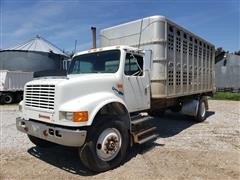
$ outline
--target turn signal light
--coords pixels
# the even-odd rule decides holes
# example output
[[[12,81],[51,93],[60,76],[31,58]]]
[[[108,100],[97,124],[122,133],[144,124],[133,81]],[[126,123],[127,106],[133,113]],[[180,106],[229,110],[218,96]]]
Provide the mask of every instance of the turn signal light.
[[[118,89],[122,89],[123,88],[123,84],[121,83],[117,83],[117,87]]]
[[[73,112],[73,122],[83,122],[88,121],[88,112],[86,111],[82,111],[84,112]]]

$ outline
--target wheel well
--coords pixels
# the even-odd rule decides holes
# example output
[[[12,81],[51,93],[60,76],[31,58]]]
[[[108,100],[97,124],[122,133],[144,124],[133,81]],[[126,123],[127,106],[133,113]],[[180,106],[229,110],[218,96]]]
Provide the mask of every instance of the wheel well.
[[[112,117],[115,117],[113,118],[124,122],[127,128],[130,128],[130,119],[128,111],[124,105],[118,102],[113,102],[105,105],[99,110],[94,119],[94,122],[92,123],[96,123],[101,120],[105,118],[108,119]]]

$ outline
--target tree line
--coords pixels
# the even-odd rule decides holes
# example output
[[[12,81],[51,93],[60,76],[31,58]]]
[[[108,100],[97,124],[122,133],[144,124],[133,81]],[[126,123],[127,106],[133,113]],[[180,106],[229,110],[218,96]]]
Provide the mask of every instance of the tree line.
[[[215,49],[215,63],[216,63],[224,58],[224,55],[227,53],[229,53],[229,51],[225,51],[222,47],[217,47],[219,48]],[[234,52],[235,55],[239,55],[240,57],[240,50]]]

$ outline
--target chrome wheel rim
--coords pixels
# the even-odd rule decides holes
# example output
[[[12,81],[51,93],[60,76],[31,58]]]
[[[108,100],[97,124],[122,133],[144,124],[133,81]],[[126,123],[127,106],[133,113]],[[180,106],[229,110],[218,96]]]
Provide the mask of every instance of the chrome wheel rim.
[[[97,155],[101,160],[105,161],[109,161],[115,158],[119,152],[121,148],[122,142],[122,138],[120,133],[117,129],[113,128],[109,128],[107,129],[106,129],[100,134],[96,144],[96,149]]]
[[[201,102],[200,109],[200,114],[202,118],[205,117],[206,111],[205,107],[205,103],[203,102]]]
[[[8,104],[12,102],[12,97],[8,95],[6,95],[4,99],[5,103]]]

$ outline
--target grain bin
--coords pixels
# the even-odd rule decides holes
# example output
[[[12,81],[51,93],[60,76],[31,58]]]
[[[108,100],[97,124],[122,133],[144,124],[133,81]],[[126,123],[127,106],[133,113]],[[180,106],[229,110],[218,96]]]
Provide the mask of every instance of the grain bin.
[[[68,55],[45,39],[41,37],[37,36],[36,37],[25,43],[16,46],[11,48],[5,49],[0,51],[0,70],[19,71],[32,72],[46,70],[62,69],[63,65],[63,60],[67,59]]]

